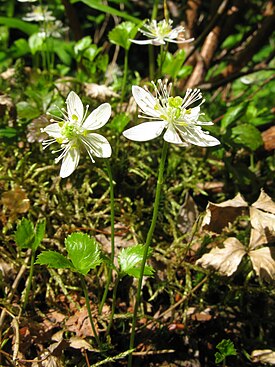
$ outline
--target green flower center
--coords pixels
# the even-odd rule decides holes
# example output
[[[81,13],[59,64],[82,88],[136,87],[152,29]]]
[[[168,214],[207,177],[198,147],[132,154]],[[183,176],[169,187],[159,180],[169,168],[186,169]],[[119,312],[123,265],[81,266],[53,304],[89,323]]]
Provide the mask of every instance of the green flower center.
[[[80,127],[75,124],[70,122],[66,122],[62,128],[61,132],[65,139],[71,140],[75,138],[80,134],[81,134]],[[77,119],[78,119],[76,115],[74,115],[73,114],[72,119],[77,121]]]

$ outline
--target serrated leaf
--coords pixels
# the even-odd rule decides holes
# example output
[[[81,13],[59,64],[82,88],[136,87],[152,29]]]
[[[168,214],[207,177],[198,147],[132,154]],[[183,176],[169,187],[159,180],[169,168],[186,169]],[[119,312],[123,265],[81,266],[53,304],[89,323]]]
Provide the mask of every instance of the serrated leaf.
[[[81,233],[72,233],[65,241],[65,245],[68,252],[68,255],[77,271],[82,274],[86,275],[89,271],[97,266],[102,262],[101,257],[99,246],[94,238],[89,237],[87,234]]]
[[[216,352],[215,355],[215,363],[218,364],[222,362],[224,360],[225,356],[219,352]]]
[[[226,129],[228,127],[236,121],[244,114],[247,107],[247,103],[245,101],[245,103],[229,108],[222,119],[221,123],[221,127],[222,129]]]
[[[35,263],[35,264],[46,265],[49,267],[60,269],[58,268],[67,268],[74,269],[73,265],[70,260],[69,260],[61,254],[57,252],[53,251],[44,251],[40,254],[39,254]]]
[[[145,249],[145,246],[139,244],[132,247],[130,247],[123,249],[120,253],[118,257],[119,264],[120,266],[121,272],[127,274],[136,278],[139,278],[140,274],[140,265],[142,261]],[[153,274],[154,270],[151,266],[145,266],[144,276],[145,275],[150,276]],[[151,249],[148,254],[148,256],[150,255],[151,251]]]
[[[250,124],[244,124],[237,126],[232,129],[232,135],[231,135],[234,142],[251,150],[254,151],[263,145],[263,142],[261,134],[259,130],[254,126]]]
[[[43,219],[38,221],[36,225],[35,234],[35,240],[32,247],[34,251],[35,250],[36,250],[40,244],[43,239],[43,238],[45,234],[46,222],[45,218]]]
[[[229,237],[223,242],[224,247],[220,248],[221,247],[216,247],[211,249],[210,253],[205,254],[195,263],[204,267],[211,267],[218,271],[223,275],[229,276],[233,274],[237,269],[242,259],[246,252],[244,247],[241,242],[237,239],[233,237]]]
[[[228,339],[226,341],[225,339],[223,340],[215,347],[220,351],[215,353],[215,362],[216,364],[220,363],[228,356],[237,355],[236,350],[232,341]]]
[[[29,220],[25,218],[23,218],[19,223],[16,230],[15,235],[15,240],[17,244],[21,249],[24,248],[32,248],[32,245],[35,239],[35,235],[33,223]]]
[[[130,38],[131,39],[135,38],[135,36],[138,30],[138,26],[130,21],[125,21],[127,22],[122,22],[109,32],[108,36],[110,41],[111,42],[122,47],[127,50],[130,48],[131,44]]]

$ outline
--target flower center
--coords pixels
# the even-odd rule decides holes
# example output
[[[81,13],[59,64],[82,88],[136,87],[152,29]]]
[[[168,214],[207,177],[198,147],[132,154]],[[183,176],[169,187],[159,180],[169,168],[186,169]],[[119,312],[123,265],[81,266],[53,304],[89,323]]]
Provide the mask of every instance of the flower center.
[[[70,122],[65,122],[65,123],[62,128],[61,133],[66,139],[71,140],[75,138],[80,134],[82,133],[82,132],[79,127],[75,124]],[[76,115],[74,115],[71,117],[75,120],[77,120],[78,119]]]
[[[172,29],[171,25],[164,20],[165,21],[160,21],[157,26],[156,32],[156,36],[158,36],[162,38],[169,34],[170,33]]]

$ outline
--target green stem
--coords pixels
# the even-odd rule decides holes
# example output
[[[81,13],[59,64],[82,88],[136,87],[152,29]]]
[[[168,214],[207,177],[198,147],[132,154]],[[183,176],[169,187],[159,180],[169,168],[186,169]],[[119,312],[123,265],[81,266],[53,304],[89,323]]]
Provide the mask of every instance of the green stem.
[[[27,305],[30,291],[31,287],[33,274],[35,258],[35,252],[36,251],[32,250],[31,257],[30,271],[28,279],[28,283],[27,284],[25,294],[23,306],[23,309],[24,311]]]
[[[112,273],[114,265],[115,249],[115,231],[114,227],[115,221],[114,216],[115,218],[114,201],[114,185],[113,181],[111,168],[110,165],[109,160],[107,160],[106,166],[109,179],[110,191],[111,216],[111,256],[110,258],[111,262],[111,266],[109,267],[108,274],[107,282],[106,283],[104,292],[99,308],[99,314],[103,313],[102,312],[103,307],[106,300],[109,288],[110,283],[112,279]]]
[[[126,91],[126,87],[128,71],[128,58],[129,52],[128,48],[127,50],[125,49],[124,65],[124,69],[123,74],[124,72],[122,84],[122,89],[120,103],[120,109],[121,111],[123,100],[124,102],[124,98]]]
[[[168,144],[165,140],[164,142],[161,159],[160,161],[158,177],[156,190],[155,199],[153,210],[153,214],[151,224],[149,230],[147,234],[143,259],[141,264],[140,273],[137,292],[136,300],[133,314],[132,325],[129,349],[134,349],[135,332],[137,317],[138,309],[140,304],[141,296],[142,281],[147,258],[149,249],[157,221],[160,199],[161,191],[163,183],[163,177],[165,164],[168,148]],[[132,354],[130,354],[128,358],[128,367],[132,367]]]
[[[84,292],[86,306],[87,308],[89,318],[91,325],[92,330],[98,346],[100,350],[102,349],[99,337],[96,330],[93,320],[91,311],[90,304],[87,287],[86,284],[84,277],[81,273],[80,276],[80,278],[83,292]]]
[[[154,3],[152,12],[151,19],[152,20],[156,19],[157,17],[158,8],[159,0],[155,0]]]
[[[153,45],[149,45],[148,47],[149,59],[149,72],[150,80],[154,80],[155,72],[155,64],[154,51],[154,47]],[[158,8],[159,0],[155,0],[154,3],[151,18],[151,20],[155,20],[157,17]]]
[[[107,335],[111,334],[110,333],[111,328],[113,323],[114,313],[115,313],[116,299],[118,285],[121,278],[119,274],[118,275],[116,279],[113,291],[113,294],[112,305],[110,318],[107,330]]]

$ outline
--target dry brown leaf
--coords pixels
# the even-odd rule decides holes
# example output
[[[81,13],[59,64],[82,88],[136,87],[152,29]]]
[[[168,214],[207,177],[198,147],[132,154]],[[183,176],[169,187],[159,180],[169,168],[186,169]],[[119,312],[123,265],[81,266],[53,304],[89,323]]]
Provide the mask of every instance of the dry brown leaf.
[[[257,363],[261,362],[262,363],[266,363],[274,365],[275,363],[275,351],[273,351],[269,349],[264,349],[266,350],[254,350],[251,354],[252,362]]]
[[[199,214],[197,206],[193,199],[191,195],[188,194],[186,197],[184,202],[182,206],[180,207],[178,215],[178,227],[181,232],[188,235],[188,237],[190,237],[192,233],[192,228],[194,224],[197,219]]]
[[[81,337],[84,336],[94,336],[93,332],[88,315],[88,313],[86,307],[84,307],[77,311],[76,311],[74,315],[69,318],[66,322],[66,326],[69,331],[74,332],[77,336]],[[96,329],[97,327],[97,321],[95,317],[93,319],[95,326]]]
[[[239,193],[232,200],[228,200],[219,204],[215,204],[210,202],[209,203],[206,209],[206,213],[203,220],[202,224],[202,228],[216,233],[221,233],[224,228],[230,223],[233,223],[237,217],[241,215],[247,211],[248,204],[242,197]]]
[[[260,245],[270,243],[275,240],[275,214],[268,213],[258,209],[252,206],[249,210],[250,212],[250,219],[252,228],[259,233],[257,235],[255,231],[255,233],[251,234],[251,238],[249,248],[253,249]]]
[[[262,189],[259,197],[256,202],[253,203],[252,206],[253,207],[257,208],[270,213],[275,214],[275,202],[265,193],[263,189]]]
[[[244,247],[241,242],[237,239],[233,237],[229,237],[223,242],[224,247],[221,248],[217,247],[213,248],[209,253],[203,255],[195,264],[200,265],[203,267],[212,267],[223,275],[231,276],[237,269],[242,259],[246,252]]]
[[[30,204],[29,199],[28,199],[24,189],[23,189],[19,186],[15,186],[12,190],[5,192],[2,195],[2,204],[9,210],[11,214],[21,213],[25,213],[29,210],[30,206]]]
[[[120,96],[116,93],[110,88],[105,85],[99,85],[95,83],[85,83],[84,86],[84,88],[86,95],[94,99],[96,99],[102,102],[112,97],[118,97]]]
[[[269,281],[271,280],[275,280],[275,248],[264,247],[262,248],[250,251],[249,254],[253,267],[253,268],[258,276],[265,280]]]
[[[82,348],[86,350],[93,351],[97,351],[96,349],[92,347],[90,343],[89,343],[85,340],[82,338],[75,336],[73,338],[72,336],[69,340],[70,347],[74,348],[75,349],[82,349]]]

